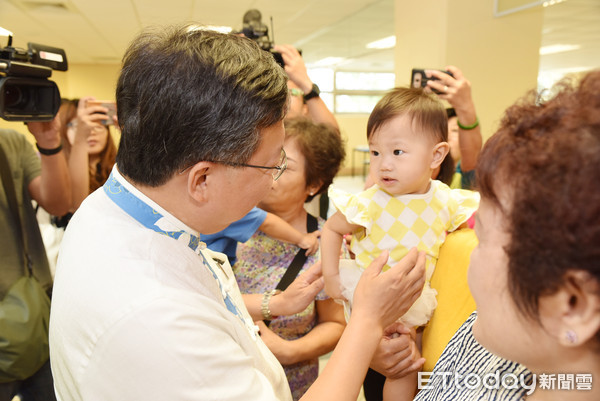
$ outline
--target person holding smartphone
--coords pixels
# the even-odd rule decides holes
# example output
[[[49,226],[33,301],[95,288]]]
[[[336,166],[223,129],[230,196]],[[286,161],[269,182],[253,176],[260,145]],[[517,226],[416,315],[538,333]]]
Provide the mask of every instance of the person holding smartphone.
[[[452,76],[443,71],[435,70],[426,70],[425,73],[429,79],[426,84],[426,88],[437,91],[439,99],[446,100],[455,112],[448,115],[449,142],[451,146],[451,155],[455,165],[455,169],[450,186],[453,188],[472,189],[474,184],[475,169],[483,141],[479,122],[472,97],[471,84],[464,76],[461,70],[454,66],[447,66],[446,69]],[[445,172],[438,169],[432,178],[436,178]]]

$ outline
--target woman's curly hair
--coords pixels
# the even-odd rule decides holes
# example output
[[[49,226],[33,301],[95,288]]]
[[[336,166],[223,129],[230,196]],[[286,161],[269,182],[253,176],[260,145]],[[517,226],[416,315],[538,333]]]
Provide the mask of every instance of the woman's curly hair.
[[[554,88],[557,94],[547,102],[541,102],[535,93],[531,93],[506,111],[497,133],[488,140],[481,153],[477,170],[477,181],[482,197],[494,202],[507,215],[507,224],[511,239],[506,249],[509,260],[508,275],[509,290],[514,301],[526,315],[538,319],[539,298],[557,291],[564,283],[565,274],[570,270],[585,271],[600,284],[600,70],[587,73],[576,85],[565,79]],[[596,335],[600,341],[600,332]]]

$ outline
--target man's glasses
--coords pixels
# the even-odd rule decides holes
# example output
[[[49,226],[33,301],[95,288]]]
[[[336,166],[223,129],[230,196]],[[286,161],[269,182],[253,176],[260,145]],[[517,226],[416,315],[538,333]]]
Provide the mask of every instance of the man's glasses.
[[[210,161],[213,163],[218,163],[227,165],[235,167],[246,167],[273,170],[272,175],[274,181],[278,180],[286,169],[287,167],[287,157],[285,152],[282,147],[280,159],[278,165],[272,167],[264,166],[253,165],[249,164],[232,162],[224,161]]]

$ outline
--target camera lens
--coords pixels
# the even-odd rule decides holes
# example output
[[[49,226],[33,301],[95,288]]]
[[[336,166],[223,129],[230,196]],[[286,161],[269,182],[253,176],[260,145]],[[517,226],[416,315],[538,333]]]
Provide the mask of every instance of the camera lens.
[[[27,90],[23,91],[22,88],[17,85],[9,85],[11,84],[5,86],[4,91],[4,101],[5,107],[10,108],[21,108],[27,105],[28,101]]]

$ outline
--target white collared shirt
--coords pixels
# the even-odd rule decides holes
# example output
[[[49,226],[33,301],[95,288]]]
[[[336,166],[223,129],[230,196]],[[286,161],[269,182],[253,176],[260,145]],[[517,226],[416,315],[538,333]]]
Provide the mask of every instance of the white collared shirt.
[[[184,239],[198,234],[139,192],[113,169],[113,177],[137,198],[163,216],[160,226],[185,232],[178,240],[146,228],[122,209],[100,188],[86,199],[70,222],[61,247],[54,287],[50,326],[51,363],[58,400],[158,400],[290,400],[291,396],[283,369],[255,332],[229,264],[217,265],[212,257],[224,258],[208,250],[193,252]],[[224,295],[228,296],[242,316],[237,316],[225,306]],[[201,253],[211,266],[204,265],[202,257]]]

